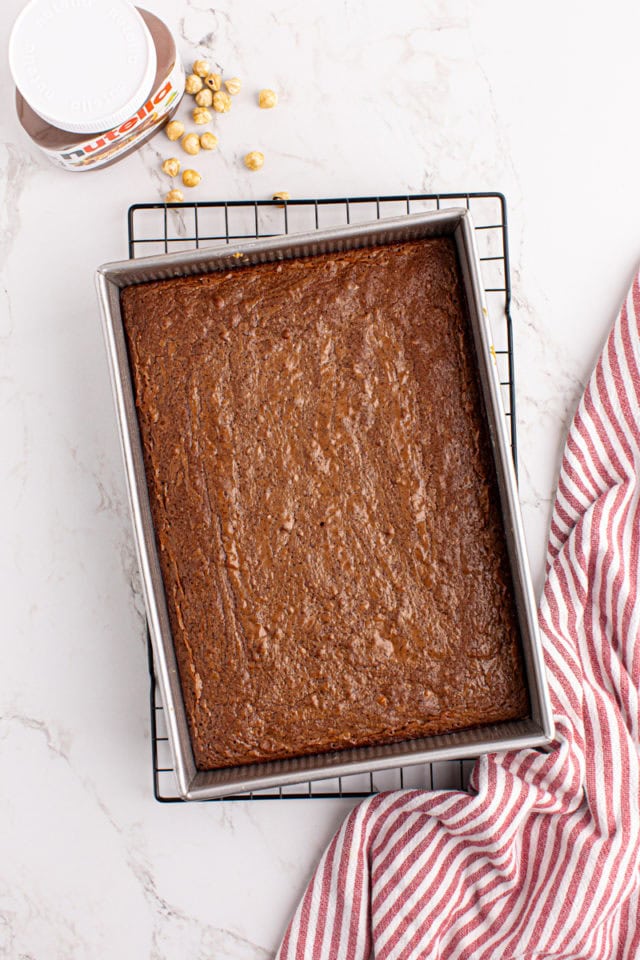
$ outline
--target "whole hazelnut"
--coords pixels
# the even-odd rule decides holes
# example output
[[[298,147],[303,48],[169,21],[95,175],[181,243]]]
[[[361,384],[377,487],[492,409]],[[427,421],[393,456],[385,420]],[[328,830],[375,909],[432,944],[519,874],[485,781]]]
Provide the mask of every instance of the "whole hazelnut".
[[[271,109],[277,105],[278,99],[276,92],[270,89],[261,89],[258,95],[258,101],[260,108],[267,109]]]
[[[228,93],[232,95],[236,95],[240,92],[241,88],[241,80],[237,76],[225,81],[225,86]]]
[[[193,119],[196,124],[200,125],[209,124],[212,120],[212,115],[206,108],[202,107],[196,107],[193,111]]]
[[[180,203],[184,201],[184,195],[180,189],[172,189],[166,194],[165,199],[165,203]]]
[[[184,133],[185,129],[184,124],[179,121],[173,120],[166,125],[165,132],[169,140],[174,141],[178,140]]]
[[[213,94],[211,90],[207,88],[204,88],[195,95],[195,101],[198,106],[206,108],[212,106],[213,98]]]
[[[204,132],[200,137],[200,144],[203,150],[216,150],[218,143],[218,137],[210,132]]]
[[[186,77],[185,82],[185,92],[188,94],[194,95],[203,89],[203,82],[202,78],[194,73]]]
[[[200,149],[200,141],[198,135],[195,133],[189,133],[183,137],[181,144],[184,151],[189,154],[196,155]]]
[[[214,93],[213,100],[213,108],[216,112],[225,113],[230,111],[232,102],[229,94],[224,91],[218,91]]]
[[[162,169],[168,176],[173,177],[177,176],[180,170],[180,161],[176,158],[169,158],[164,160],[162,164]]]
[[[218,73],[213,72],[208,74],[205,78],[204,82],[212,91],[216,92],[220,90],[222,85],[222,76]]]
[[[191,188],[198,186],[202,179],[200,174],[196,170],[190,169],[186,169],[182,175],[182,180],[184,185]]]
[[[244,156],[244,163],[247,168],[254,171],[261,169],[264,164],[264,154],[259,151],[251,151]]]
[[[193,64],[193,73],[201,78],[205,78],[209,74],[210,70],[210,65],[206,60],[202,59],[197,59]]]

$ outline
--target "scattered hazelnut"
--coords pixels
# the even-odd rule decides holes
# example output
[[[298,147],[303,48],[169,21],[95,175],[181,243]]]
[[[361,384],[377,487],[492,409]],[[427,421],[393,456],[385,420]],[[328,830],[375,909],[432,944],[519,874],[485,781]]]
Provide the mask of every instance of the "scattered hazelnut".
[[[218,143],[218,137],[210,132],[204,132],[200,137],[200,146],[205,150],[216,150]]]
[[[166,194],[165,199],[165,203],[180,203],[184,201],[184,195],[180,189],[172,189]]]
[[[288,201],[291,199],[290,193],[287,191],[280,191],[273,194],[272,198],[273,200]]]
[[[226,81],[225,82],[225,86],[229,94],[234,95],[238,94],[241,89],[241,81],[238,77],[233,77]]]
[[[182,180],[184,185],[188,187],[196,187],[201,181],[201,175],[196,171],[192,169],[186,169],[182,175]]]
[[[185,82],[185,92],[188,94],[194,95],[203,89],[203,81],[199,75],[198,77],[195,73],[186,77]]]
[[[204,82],[212,91],[216,92],[221,90],[222,82],[222,78],[220,74],[216,73],[209,73],[205,78]]]
[[[204,88],[195,95],[195,101],[198,106],[206,108],[212,106],[213,98],[213,94],[211,90],[207,88]]]
[[[182,138],[181,145],[185,152],[192,155],[196,155],[200,149],[200,141],[198,135],[195,133],[190,133]]]
[[[229,112],[231,108],[231,103],[232,103],[230,95],[226,92],[221,90],[214,93],[213,100],[213,108],[216,112],[223,113]]]
[[[171,177],[177,176],[180,170],[180,161],[176,158],[167,158],[162,164],[162,169],[164,173]]]
[[[197,59],[193,64],[193,73],[201,78],[205,78],[210,72],[210,66],[207,61],[202,59]]]
[[[168,123],[165,128],[165,132],[169,140],[174,141],[178,140],[184,133],[185,129],[184,124],[175,120]]]
[[[271,109],[277,105],[278,99],[276,92],[270,89],[264,89],[259,91],[258,100],[260,108],[267,109]]]
[[[200,125],[209,124],[212,120],[212,115],[206,108],[202,107],[196,107],[193,111],[193,119],[196,124]]]
[[[259,151],[251,151],[244,156],[244,163],[247,168],[255,171],[261,169],[264,163],[264,154]]]

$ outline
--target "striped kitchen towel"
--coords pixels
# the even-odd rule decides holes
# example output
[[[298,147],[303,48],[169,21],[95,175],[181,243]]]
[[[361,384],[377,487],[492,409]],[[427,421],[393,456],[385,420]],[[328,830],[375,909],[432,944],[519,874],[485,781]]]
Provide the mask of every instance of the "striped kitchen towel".
[[[323,857],[279,949],[278,960],[369,960],[518,958],[604,960],[640,958],[640,711],[640,563],[640,284],[637,278],[611,333],[572,424],[566,444],[551,527],[546,583],[539,614],[556,725],[556,751],[548,754],[530,750],[483,756],[475,766],[469,791],[396,791],[370,797],[351,813]]]

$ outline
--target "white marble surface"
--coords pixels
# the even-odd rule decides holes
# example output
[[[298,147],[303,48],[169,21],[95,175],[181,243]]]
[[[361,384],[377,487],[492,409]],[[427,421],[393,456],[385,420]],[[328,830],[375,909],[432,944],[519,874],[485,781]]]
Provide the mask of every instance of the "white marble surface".
[[[126,255],[125,211],[131,202],[159,199],[165,188],[157,157],[168,154],[162,136],[131,158],[105,171],[76,176],[53,169],[23,137],[14,116],[6,56],[0,62],[0,204],[1,590],[2,669],[0,675],[0,956],[25,960],[229,958],[255,960],[272,954],[318,856],[350,804],[344,800],[160,806],[151,799],[146,659],[142,611],[115,422],[93,284],[97,264]],[[270,113],[256,110],[247,94],[220,122],[221,151],[197,164],[205,176],[198,198],[263,198],[282,188],[294,196],[502,189],[509,200],[517,359],[522,501],[536,584],[541,583],[546,528],[564,428],[638,260],[637,42],[640,8],[631,0],[526,4],[495,0],[322,1],[220,0],[213,11],[206,0],[149,0],[148,5],[176,28],[185,59],[206,52],[228,74],[242,77],[247,91],[271,85],[281,93],[280,108]],[[0,10],[2,51],[22,0],[5,0]],[[264,171],[251,175],[238,161],[246,150],[258,147],[268,156]]]

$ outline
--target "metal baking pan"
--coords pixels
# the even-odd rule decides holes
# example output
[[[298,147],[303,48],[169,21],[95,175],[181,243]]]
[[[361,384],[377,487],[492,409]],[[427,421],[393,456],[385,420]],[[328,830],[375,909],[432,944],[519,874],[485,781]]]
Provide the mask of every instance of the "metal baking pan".
[[[160,689],[180,793],[184,799],[206,799],[306,781],[444,760],[461,759],[488,752],[548,746],[554,730],[513,467],[479,271],[472,221],[466,209],[448,209],[369,223],[259,240],[224,247],[163,255],[101,266],[96,278],[123,452],[135,538]],[[208,771],[196,770],[172,638],[149,503],[141,444],[120,305],[120,290],[130,285],[184,276],[239,269],[254,264],[452,234],[456,244],[473,333],[478,370],[491,437],[509,553],[531,709],[530,718],[387,745],[347,749],[323,754]]]

